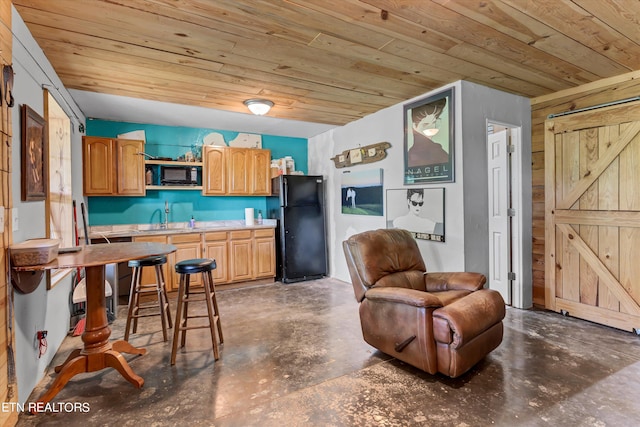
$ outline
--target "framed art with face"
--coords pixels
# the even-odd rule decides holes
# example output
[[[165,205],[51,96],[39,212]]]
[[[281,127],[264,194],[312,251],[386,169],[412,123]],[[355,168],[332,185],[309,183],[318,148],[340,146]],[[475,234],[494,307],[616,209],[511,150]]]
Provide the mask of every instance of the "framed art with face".
[[[440,242],[445,242],[444,211],[444,188],[412,188],[387,190],[387,228],[400,228],[410,231],[415,238]]]
[[[405,151],[404,184],[416,184],[434,182],[454,182],[454,90],[452,88],[442,92],[404,106],[404,145]]]

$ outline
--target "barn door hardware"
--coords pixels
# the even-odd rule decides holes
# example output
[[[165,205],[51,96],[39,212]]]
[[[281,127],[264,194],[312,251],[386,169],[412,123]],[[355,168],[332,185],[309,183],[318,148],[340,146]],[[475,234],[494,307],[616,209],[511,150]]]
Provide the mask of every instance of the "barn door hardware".
[[[356,165],[357,164],[367,164],[382,160],[387,156],[386,149],[390,148],[391,144],[387,142],[382,142],[347,150],[346,150],[330,159],[334,161],[336,168],[342,168]]]

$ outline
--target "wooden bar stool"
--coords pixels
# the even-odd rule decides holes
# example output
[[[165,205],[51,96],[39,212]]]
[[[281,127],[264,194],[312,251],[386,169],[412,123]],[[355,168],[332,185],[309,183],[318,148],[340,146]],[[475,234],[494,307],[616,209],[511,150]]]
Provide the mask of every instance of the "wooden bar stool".
[[[161,317],[163,336],[164,341],[167,341],[167,326],[171,329],[172,323],[170,309],[166,290],[164,274],[161,266],[167,263],[167,256],[163,255],[134,260],[130,260],[127,265],[133,268],[132,278],[129,298],[128,311],[124,340],[128,342],[130,327],[133,319],[133,333],[137,333],[138,318],[142,317],[157,316]],[[154,267],[155,271],[156,282],[152,284],[141,284],[142,271],[144,267]],[[142,296],[156,294],[156,301],[141,303],[140,298]],[[149,309],[157,309],[157,312],[150,312]],[[144,313],[140,312],[144,309]]]
[[[171,357],[171,366],[175,363],[179,332],[182,331],[181,340],[181,347],[185,346],[187,330],[208,328],[210,331],[215,361],[219,359],[218,342],[216,338],[216,326],[220,342],[223,343],[223,337],[215,291],[215,287],[211,271],[217,267],[214,259],[191,259],[175,263],[175,270],[180,276],[178,295],[178,300]],[[205,301],[207,309],[207,315],[189,315],[188,306],[190,301]],[[202,273],[203,285],[201,290],[190,290],[190,274]],[[187,321],[195,318],[206,318],[208,322],[203,324],[188,326]]]

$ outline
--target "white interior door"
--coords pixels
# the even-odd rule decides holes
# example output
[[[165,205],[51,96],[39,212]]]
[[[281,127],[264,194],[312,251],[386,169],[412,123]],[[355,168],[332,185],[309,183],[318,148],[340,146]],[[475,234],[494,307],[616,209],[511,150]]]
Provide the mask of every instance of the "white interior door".
[[[489,277],[489,288],[499,291],[507,304],[512,304],[511,285],[509,274],[511,267],[511,243],[509,209],[510,180],[508,142],[508,130],[504,130],[488,135],[488,144],[487,151],[488,155],[489,219],[489,255],[490,260]]]

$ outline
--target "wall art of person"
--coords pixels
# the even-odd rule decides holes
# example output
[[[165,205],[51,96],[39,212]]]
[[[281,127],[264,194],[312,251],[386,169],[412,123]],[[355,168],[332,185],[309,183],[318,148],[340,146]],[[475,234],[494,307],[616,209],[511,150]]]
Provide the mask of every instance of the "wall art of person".
[[[412,123],[412,129],[413,145],[408,149],[407,164],[408,167],[416,167],[437,164],[447,163],[449,160],[449,153],[438,143],[430,139],[440,130],[437,126],[437,122],[446,106],[447,101],[446,97],[442,99],[411,109]]]

